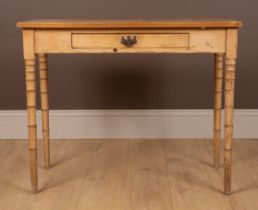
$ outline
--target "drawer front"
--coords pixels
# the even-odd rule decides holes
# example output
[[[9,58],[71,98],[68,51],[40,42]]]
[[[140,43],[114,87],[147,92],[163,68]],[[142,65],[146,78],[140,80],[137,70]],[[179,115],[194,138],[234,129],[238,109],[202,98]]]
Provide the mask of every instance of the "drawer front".
[[[156,49],[154,48],[161,49],[181,48],[185,49],[189,48],[189,33],[182,33],[160,34],[139,34],[141,33],[135,34],[124,33],[112,34],[101,34],[79,33],[72,33],[71,38],[71,44],[73,49],[151,49],[149,48]]]

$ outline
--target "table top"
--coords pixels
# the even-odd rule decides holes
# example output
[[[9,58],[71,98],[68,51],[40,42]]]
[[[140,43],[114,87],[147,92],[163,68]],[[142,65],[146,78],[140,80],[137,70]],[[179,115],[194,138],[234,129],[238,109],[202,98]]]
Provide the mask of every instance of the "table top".
[[[193,28],[238,28],[242,26],[241,22],[236,20],[220,19],[185,19],[151,20],[104,20],[74,19],[76,20],[69,19],[65,20],[65,19],[40,19],[38,20],[33,20],[20,22],[16,23],[18,28],[43,29],[57,29],[55,28],[64,29],[138,29],[160,29]]]

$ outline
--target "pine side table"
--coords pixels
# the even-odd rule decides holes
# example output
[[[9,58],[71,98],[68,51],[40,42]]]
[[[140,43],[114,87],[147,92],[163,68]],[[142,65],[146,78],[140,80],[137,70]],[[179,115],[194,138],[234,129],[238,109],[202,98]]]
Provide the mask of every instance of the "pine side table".
[[[224,80],[225,113],[224,126],[225,126],[224,145],[224,190],[225,194],[229,195],[231,191],[231,173],[232,151],[233,125],[234,97],[235,69],[237,54],[237,44],[238,30],[242,23],[234,20],[177,20],[135,21],[93,20],[33,20],[17,23],[17,27],[22,28],[26,78],[27,109],[28,115],[28,135],[30,168],[32,192],[37,192],[38,179],[37,172],[37,144],[36,121],[36,93],[35,66],[36,54],[39,58],[40,91],[43,127],[44,161],[46,168],[50,168],[49,135],[49,117],[47,75],[47,54],[56,53],[213,53],[215,58],[214,81],[214,167],[219,168],[219,158],[221,129],[222,85]],[[225,60],[225,70],[223,73],[224,62]]]

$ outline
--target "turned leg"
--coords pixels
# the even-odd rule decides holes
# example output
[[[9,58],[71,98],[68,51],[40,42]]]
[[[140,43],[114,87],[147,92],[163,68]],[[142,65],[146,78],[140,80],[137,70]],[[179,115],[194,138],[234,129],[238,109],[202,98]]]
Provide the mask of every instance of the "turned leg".
[[[48,95],[48,81],[47,62],[47,54],[39,54],[39,58],[40,78],[40,90],[41,100],[42,120],[42,129],[43,135],[44,155],[44,159],[45,167],[48,168],[50,167],[50,163],[49,134],[49,114]]]
[[[23,29],[23,42],[25,66],[26,91],[27,101],[28,124],[28,140],[29,156],[30,166],[31,184],[31,188],[33,193],[37,192],[38,179],[37,172],[37,139],[36,116],[36,91],[35,68],[35,62],[34,35],[34,31],[29,29]]]
[[[220,53],[219,54],[215,54],[215,59],[214,78],[214,125],[213,138],[214,158],[214,166],[215,168],[219,168],[220,151],[221,131],[221,111],[222,97],[223,69],[223,62],[224,54]]]
[[[32,192],[37,192],[37,138],[36,117],[36,92],[35,71],[35,59],[25,59],[26,83],[27,106],[28,118],[28,130],[29,140],[28,138],[29,144],[29,152],[30,168],[31,180]]]
[[[237,30],[233,29],[229,29],[228,31],[227,29],[227,42],[225,68],[225,86],[224,90],[225,98],[225,123],[224,146],[224,191],[227,196],[231,193],[231,174],[232,154],[232,150],[233,128],[233,123],[234,101],[234,97],[235,75],[235,69],[237,49]]]

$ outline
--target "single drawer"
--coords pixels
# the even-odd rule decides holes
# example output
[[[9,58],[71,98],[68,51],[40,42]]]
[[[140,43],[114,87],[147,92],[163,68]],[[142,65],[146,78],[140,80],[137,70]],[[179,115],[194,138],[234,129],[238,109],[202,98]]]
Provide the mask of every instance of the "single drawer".
[[[149,48],[156,49],[154,48],[161,49],[167,49],[176,48],[189,49],[189,33],[179,33],[159,34],[155,33],[151,34],[141,33],[116,33],[112,34],[84,33],[72,33],[71,40],[71,45],[73,49],[129,49],[127,50],[134,49],[151,49]]]

